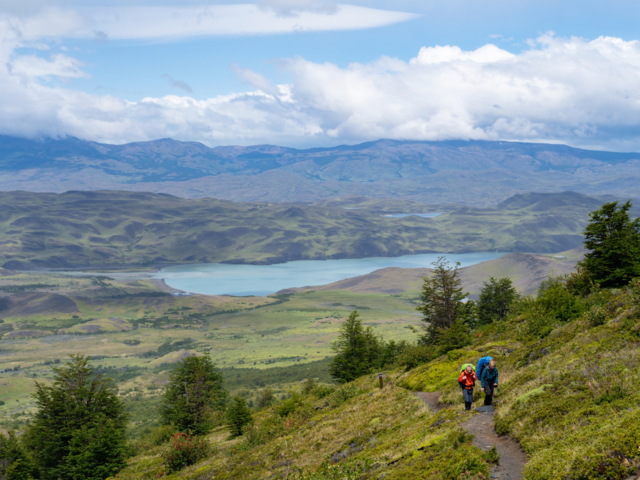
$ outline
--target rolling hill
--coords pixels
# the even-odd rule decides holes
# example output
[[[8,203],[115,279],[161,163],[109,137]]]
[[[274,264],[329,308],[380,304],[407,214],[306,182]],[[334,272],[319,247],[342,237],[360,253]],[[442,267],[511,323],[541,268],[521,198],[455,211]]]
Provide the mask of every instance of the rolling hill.
[[[439,252],[459,253],[490,251],[552,253],[578,247],[582,241],[581,233],[588,220],[588,214],[602,204],[604,200],[570,192],[551,194],[531,193],[512,197],[494,208],[481,208],[449,205],[447,211],[434,218],[412,216],[397,218],[382,216],[375,202],[368,207],[349,207],[290,204],[240,203],[205,198],[188,200],[167,195],[127,192],[99,191],[56,194],[13,192],[0,193],[0,266],[10,269],[41,268],[67,268],[77,266],[163,264],[213,262],[269,264],[304,259],[357,258]]]
[[[512,253],[493,260],[462,268],[459,273],[463,286],[473,299],[477,299],[484,283],[491,275],[497,278],[509,277],[520,294],[531,295],[535,293],[543,280],[552,275],[560,276],[572,272],[584,251],[579,248],[553,256],[527,253]],[[286,289],[276,293],[287,294],[307,291],[346,290],[355,293],[397,294],[420,289],[423,283],[423,278],[431,275],[434,270],[427,268],[406,268],[390,267],[374,271],[374,272],[325,285]]]
[[[187,198],[211,197],[237,201],[311,202],[354,194],[380,198],[402,198],[425,203],[455,202],[483,206],[492,206],[515,194],[532,191],[555,192],[570,190],[592,195],[608,194],[634,197],[640,177],[640,154],[580,150],[562,145],[469,141],[428,142],[384,140],[360,144],[302,150],[269,145],[220,147],[210,148],[197,142],[183,142],[167,139],[121,145],[108,145],[71,138],[34,140],[0,136],[0,190],[23,190],[45,192],[63,192],[69,190],[128,190],[166,193]]]

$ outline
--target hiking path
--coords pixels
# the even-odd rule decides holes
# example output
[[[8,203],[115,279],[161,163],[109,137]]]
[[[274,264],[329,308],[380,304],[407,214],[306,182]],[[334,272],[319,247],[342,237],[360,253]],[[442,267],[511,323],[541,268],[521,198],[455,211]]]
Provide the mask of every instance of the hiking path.
[[[499,436],[495,433],[494,416],[494,407],[481,407],[474,410],[479,413],[472,416],[460,426],[475,436],[473,443],[483,451],[487,451],[495,445],[500,457],[500,464],[491,469],[491,478],[505,480],[523,480],[522,472],[527,461],[527,457],[517,442],[508,435]],[[425,403],[432,411],[436,412],[448,407],[440,403],[440,392],[416,392],[417,397]]]

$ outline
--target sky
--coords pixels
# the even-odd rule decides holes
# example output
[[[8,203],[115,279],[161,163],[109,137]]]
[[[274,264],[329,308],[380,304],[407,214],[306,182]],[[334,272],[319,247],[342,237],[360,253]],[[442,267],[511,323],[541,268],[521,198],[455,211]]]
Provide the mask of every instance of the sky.
[[[327,0],[257,0],[253,4],[230,1],[148,1],[0,0],[0,134],[34,138],[71,136],[94,141],[117,144],[165,138],[203,142],[209,146],[226,145],[276,144],[301,148],[357,143],[384,138],[415,140],[499,140],[558,143],[587,148],[640,152],[640,3],[632,1],[548,0],[356,0],[346,4]]]

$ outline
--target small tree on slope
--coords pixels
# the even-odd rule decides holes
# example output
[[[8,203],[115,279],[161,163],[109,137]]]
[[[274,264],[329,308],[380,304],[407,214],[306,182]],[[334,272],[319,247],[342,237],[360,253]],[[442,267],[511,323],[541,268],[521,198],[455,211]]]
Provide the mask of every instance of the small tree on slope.
[[[88,365],[89,358],[74,354],[64,367],[54,369],[55,373],[53,384],[49,387],[36,382],[36,391],[34,395],[38,409],[33,422],[25,432],[24,443],[31,451],[40,478],[44,480],[101,480],[112,476],[125,466],[126,427],[127,419],[122,403],[115,393],[112,381],[94,373],[93,368]]]
[[[442,331],[449,329],[456,321],[468,312],[464,302],[468,294],[464,293],[459,273],[460,264],[456,263],[455,267],[451,267],[443,256],[433,263],[435,270],[431,277],[425,277],[420,297],[421,303],[417,308],[423,315],[422,321],[425,332],[421,339],[422,344],[430,345],[435,344]]]
[[[493,277],[489,277],[489,282],[484,282],[480,295],[478,306],[478,310],[479,324],[486,325],[505,319],[510,309],[512,304],[519,296],[515,288],[513,287],[511,279],[507,278],[503,278],[497,279]]]
[[[348,318],[342,325],[339,336],[332,346],[336,355],[332,360],[329,366],[329,372],[339,382],[346,383],[366,374],[379,367],[381,352],[381,341],[374,334],[370,327],[364,328],[359,318],[357,311],[353,311]]]
[[[161,410],[161,419],[163,424],[168,425],[173,424],[183,432],[190,432],[195,435],[202,435],[208,433],[212,426],[212,413],[224,409],[227,393],[223,386],[223,380],[221,372],[215,366],[207,353],[203,356],[189,356],[177,363],[170,377],[170,382],[166,389]]]
[[[591,220],[585,229],[584,234],[585,238],[584,245],[589,251],[585,256],[581,263],[588,273],[590,278],[604,288],[618,288],[626,285],[634,278],[640,276],[640,218],[630,221],[629,211],[632,205],[629,200],[620,207],[617,201],[604,204],[600,209],[590,214]]]

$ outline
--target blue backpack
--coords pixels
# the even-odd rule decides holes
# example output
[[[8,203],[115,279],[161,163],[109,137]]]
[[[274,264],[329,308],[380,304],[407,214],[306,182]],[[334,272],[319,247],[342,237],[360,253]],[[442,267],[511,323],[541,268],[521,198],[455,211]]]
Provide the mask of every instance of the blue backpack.
[[[493,359],[492,358],[491,356],[487,356],[480,359],[477,364],[476,371],[476,372],[478,379],[482,379],[482,373],[484,369],[489,363],[489,361]]]

